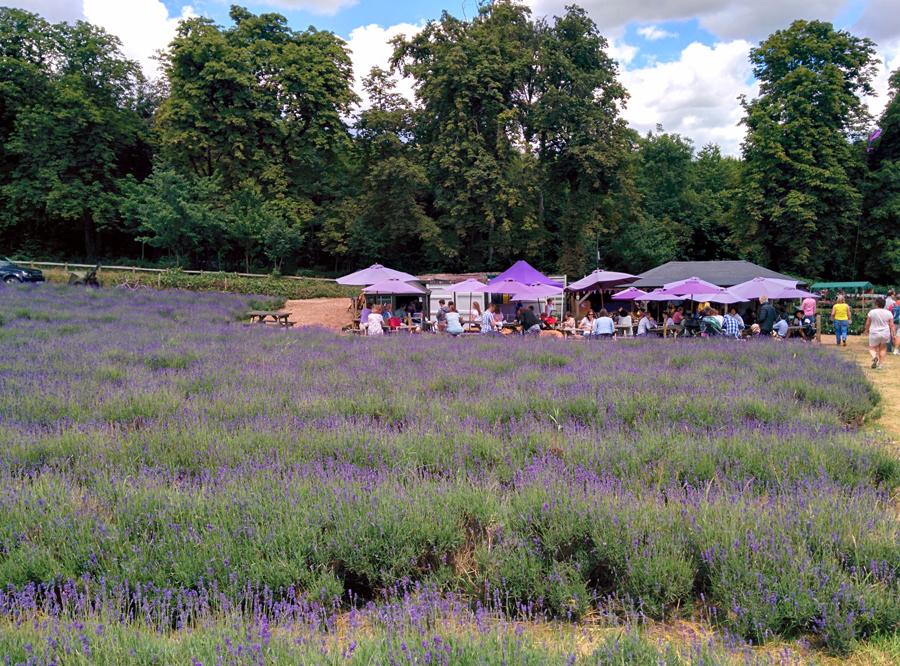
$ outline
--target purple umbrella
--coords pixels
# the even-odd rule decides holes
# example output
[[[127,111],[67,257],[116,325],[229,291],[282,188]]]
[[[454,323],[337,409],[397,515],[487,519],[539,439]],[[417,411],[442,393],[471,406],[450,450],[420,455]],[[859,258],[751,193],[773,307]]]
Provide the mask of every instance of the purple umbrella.
[[[556,287],[546,284],[536,282],[529,285],[528,286],[531,291],[531,294],[521,294],[518,292],[514,295],[518,298],[526,297],[535,298],[545,298],[551,296],[560,294],[564,291],[562,287]]]
[[[607,271],[600,269],[593,270],[593,272],[579,280],[568,285],[566,290],[572,292],[586,291],[609,288],[633,282],[639,279],[637,276],[621,272]]]
[[[663,289],[670,297],[677,296],[691,296],[695,294],[703,294],[717,291],[721,287],[696,277],[689,278],[670,283],[664,285]]]
[[[797,280],[788,280],[758,277],[746,282],[730,287],[731,292],[740,296],[746,301],[754,300],[763,295],[770,295],[788,288],[796,288]]]
[[[405,282],[403,280],[391,278],[380,282],[367,287],[361,291],[365,293],[386,294],[396,295],[423,294],[429,293],[427,290]]]
[[[486,285],[474,279],[467,279],[467,280],[445,287],[444,290],[453,293],[459,292],[468,293],[485,293]]]
[[[371,285],[391,279],[395,279],[404,282],[418,280],[415,276],[399,271],[387,268],[379,264],[375,264],[370,267],[342,277],[337,279],[336,282],[343,285],[358,285],[362,286]]]
[[[535,290],[531,285],[512,279],[505,279],[498,282],[490,281],[488,286],[483,288],[484,293],[499,294],[507,294],[514,295],[520,298],[540,298],[544,294]]]
[[[672,293],[665,289],[656,289],[646,294],[641,300],[659,302],[673,300],[680,300],[681,295]]]
[[[508,280],[513,280],[526,285],[537,283],[563,288],[562,284],[549,279],[549,278],[535,269],[529,263],[519,260],[511,267],[496,277],[488,281],[489,285]],[[500,292],[487,292],[490,293],[512,293],[514,292],[502,291]]]
[[[614,295],[614,300],[644,300],[649,293],[637,288],[631,287],[615,294]]]
[[[701,302],[712,302],[722,304],[732,304],[741,302],[747,300],[725,288],[718,288],[719,289],[706,293],[692,295],[693,300]]]
[[[790,299],[813,298],[815,299],[820,297],[819,295],[794,287],[787,287],[780,291],[771,294],[769,298],[776,299]]]

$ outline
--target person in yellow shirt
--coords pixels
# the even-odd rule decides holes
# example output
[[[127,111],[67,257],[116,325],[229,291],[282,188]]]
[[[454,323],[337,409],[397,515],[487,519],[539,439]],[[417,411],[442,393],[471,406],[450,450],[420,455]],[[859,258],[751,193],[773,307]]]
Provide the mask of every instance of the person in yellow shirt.
[[[831,320],[834,324],[836,339],[838,345],[846,346],[846,340],[849,327],[852,322],[852,312],[843,295],[838,295],[831,313]]]

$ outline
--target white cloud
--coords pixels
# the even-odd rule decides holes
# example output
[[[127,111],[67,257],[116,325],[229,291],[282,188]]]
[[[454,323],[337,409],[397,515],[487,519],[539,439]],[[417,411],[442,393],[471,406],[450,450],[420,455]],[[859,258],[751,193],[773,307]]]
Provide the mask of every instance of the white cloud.
[[[637,33],[642,36],[651,41],[669,37],[676,37],[677,35],[659,28],[655,25],[638,28]]]
[[[718,143],[726,154],[738,155],[745,128],[736,125],[744,114],[737,97],[742,94],[752,97],[759,93],[757,86],[751,82],[751,69],[747,56],[752,44],[741,39],[709,47],[699,43],[694,43],[685,48],[676,62],[656,63],[632,70],[624,68],[620,77],[631,96],[624,114],[630,125],[642,133],[653,130],[658,122],[669,132],[676,132],[693,139],[697,148],[709,142]]]
[[[159,67],[152,57],[157,50],[166,48],[174,37],[179,19],[196,15],[190,6],[184,6],[180,17],[170,17],[164,4],[159,0],[129,0],[125,3],[121,0],[84,0],[83,7],[84,14],[91,23],[101,26],[108,32],[119,37],[123,44],[123,51],[126,56],[139,61],[147,75],[155,76]]]
[[[316,14],[325,15],[334,15],[344,9],[358,4],[358,0],[265,0],[265,4],[271,5],[291,10],[306,10]]]
[[[878,42],[889,42],[900,38],[900,14],[896,0],[869,0],[862,15],[852,29],[855,34],[865,35]]]
[[[69,0],[8,0],[2,3],[7,6],[25,10],[39,15],[49,22],[54,23],[64,22],[73,23],[84,18],[80,2]]]
[[[900,39],[899,39],[879,49],[878,57],[880,61],[877,66],[877,73],[872,83],[878,96],[865,98],[870,111],[877,121],[883,112],[888,100],[889,87],[888,80],[892,72],[900,68]]]
[[[833,20],[849,0],[642,0],[638,2],[623,2],[619,0],[582,0],[579,4],[585,8],[604,34],[615,33],[630,22],[649,24],[675,20],[698,19],[702,27],[723,40],[745,39],[749,41],[759,41],[778,29],[787,28],[794,19],[810,19]],[[526,0],[538,15],[561,15],[571,0]],[[896,0],[870,0],[894,7]],[[897,15],[897,10],[884,10]]]
[[[354,90],[363,100],[362,106],[366,107],[369,103],[362,91],[362,79],[367,76],[373,66],[378,66],[385,70],[389,69],[389,61],[394,49],[387,41],[401,34],[411,38],[423,28],[419,26],[404,23],[385,28],[374,24],[357,28],[352,31],[347,41],[351,54],[355,79]],[[397,76],[398,85],[397,90],[410,100],[414,99],[413,84],[412,80]]]

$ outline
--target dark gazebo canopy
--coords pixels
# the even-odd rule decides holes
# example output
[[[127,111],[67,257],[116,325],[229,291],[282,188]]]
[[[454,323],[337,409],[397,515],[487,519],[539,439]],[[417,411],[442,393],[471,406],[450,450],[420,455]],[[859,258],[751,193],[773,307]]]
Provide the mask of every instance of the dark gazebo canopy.
[[[675,281],[696,277],[721,287],[730,287],[759,277],[792,280],[796,278],[776,272],[746,261],[732,260],[728,261],[702,261],[686,262],[672,261],[638,275],[640,279],[627,286],[645,290],[658,288]]]

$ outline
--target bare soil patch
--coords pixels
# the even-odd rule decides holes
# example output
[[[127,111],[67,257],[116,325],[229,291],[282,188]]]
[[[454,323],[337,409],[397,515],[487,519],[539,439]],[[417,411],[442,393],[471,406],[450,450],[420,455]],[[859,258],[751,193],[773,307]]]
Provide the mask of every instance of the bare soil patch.
[[[329,330],[340,331],[342,327],[350,325],[351,321],[351,314],[348,308],[351,301],[347,298],[313,298],[315,299],[288,300],[281,311],[290,313],[289,319],[295,326],[312,325],[319,325]]]

